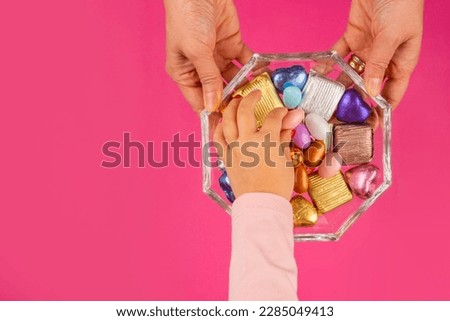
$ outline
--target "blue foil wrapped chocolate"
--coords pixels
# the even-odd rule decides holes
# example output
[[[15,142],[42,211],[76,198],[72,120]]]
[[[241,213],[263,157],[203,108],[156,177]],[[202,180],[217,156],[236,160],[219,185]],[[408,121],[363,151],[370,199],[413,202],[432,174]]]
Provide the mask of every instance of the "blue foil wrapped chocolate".
[[[226,198],[232,203],[234,202],[235,198],[235,196],[232,190],[228,176],[226,171],[223,171],[222,175],[219,178],[219,184],[221,188],[225,194]]]
[[[283,92],[286,87],[293,86],[298,87],[301,91],[307,82],[308,75],[304,67],[300,65],[295,65],[288,68],[279,68],[273,71],[272,75],[272,79],[275,86],[280,92]]]

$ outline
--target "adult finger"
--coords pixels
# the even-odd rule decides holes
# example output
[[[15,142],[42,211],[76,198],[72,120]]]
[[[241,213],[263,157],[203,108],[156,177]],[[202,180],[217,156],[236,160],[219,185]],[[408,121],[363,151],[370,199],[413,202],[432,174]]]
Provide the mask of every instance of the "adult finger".
[[[386,82],[382,94],[385,99],[390,103],[393,108],[397,107],[404,95],[408,86],[410,77],[406,75],[400,78],[389,78]]]
[[[371,96],[377,96],[380,92],[386,70],[398,46],[398,45],[392,36],[383,34],[376,36],[373,42],[365,67],[364,76],[365,84]]]
[[[238,106],[241,99],[239,98],[234,98],[223,111],[223,118],[222,120],[224,136],[227,142],[229,143],[237,140],[239,134],[236,117],[237,111]]]
[[[255,116],[254,111],[256,103],[261,99],[261,90],[255,90],[242,99],[237,110],[237,121],[239,136],[246,136],[255,133],[257,130],[257,125]]]
[[[190,58],[196,70],[202,85],[203,97],[204,104],[205,108],[209,111],[214,111],[218,106],[222,96],[223,87],[222,78],[220,71],[215,62],[212,52],[205,52]]]
[[[231,81],[240,70],[241,69],[232,62],[230,62],[222,71],[222,76],[228,84]]]
[[[343,58],[345,58],[350,52],[350,48],[347,42],[344,37],[343,35],[337,42],[333,45],[332,50],[334,50]]]
[[[228,82],[232,81],[230,80],[242,69],[237,64],[245,65],[251,58],[253,56],[253,52],[247,47],[243,45],[242,49],[236,58],[236,63],[235,65],[235,61],[231,61],[225,68],[222,72],[222,77]]]
[[[179,85],[179,87],[182,93],[186,100],[195,112],[199,113],[204,109],[204,105],[202,92],[202,88],[200,87],[195,87]]]
[[[236,58],[240,64],[244,65],[250,60],[253,55],[253,51],[244,44],[240,52]]]

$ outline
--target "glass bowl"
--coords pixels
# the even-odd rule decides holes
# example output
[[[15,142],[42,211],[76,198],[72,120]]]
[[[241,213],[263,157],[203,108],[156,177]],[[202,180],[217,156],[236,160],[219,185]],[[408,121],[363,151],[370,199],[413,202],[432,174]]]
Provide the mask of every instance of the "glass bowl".
[[[370,163],[379,168],[378,179],[373,188],[374,192],[367,199],[362,199],[353,195],[352,200],[330,211],[318,215],[317,222],[313,225],[294,227],[294,235],[295,241],[335,241],[339,239],[391,184],[391,107],[382,96],[370,97],[360,75],[356,72],[334,51],[326,52],[304,53],[260,54],[255,53],[250,60],[228,84],[224,89],[224,93],[220,109],[226,108],[234,92],[239,88],[265,72],[271,73],[278,68],[286,68],[295,65],[300,65],[304,67],[309,76],[319,74],[343,84],[346,89],[354,88],[371,108],[371,113],[379,118],[379,126],[373,130],[373,156]],[[219,183],[219,179],[223,174],[224,168],[214,151],[212,140],[214,130],[221,117],[221,113],[202,111],[201,118],[203,157],[202,167],[203,181],[203,191],[229,214],[231,214],[231,205]],[[334,137],[333,126],[337,130],[339,122],[333,117],[330,121],[330,137]],[[356,165],[342,166],[342,178],[346,177],[345,173]],[[317,205],[311,198],[308,192],[303,197],[315,205]],[[327,143],[329,149],[336,148],[332,142]],[[303,89],[303,94],[308,84]]]

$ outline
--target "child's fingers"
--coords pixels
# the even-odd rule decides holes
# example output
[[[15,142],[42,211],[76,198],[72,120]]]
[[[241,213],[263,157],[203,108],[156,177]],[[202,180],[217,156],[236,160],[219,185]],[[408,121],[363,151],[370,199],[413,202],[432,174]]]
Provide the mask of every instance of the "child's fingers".
[[[273,140],[274,139],[279,139],[282,125],[282,121],[284,117],[287,113],[288,112],[287,108],[276,108],[270,112],[265,119],[260,131],[263,133],[270,133]]]
[[[227,147],[228,145],[225,138],[223,131],[223,124],[219,123],[216,127],[214,132],[213,139],[214,140],[216,149],[222,161],[226,161],[226,157]]]
[[[289,111],[285,117],[283,118],[282,125],[282,129],[293,129],[297,127],[303,120],[305,115],[304,111],[301,109],[294,109],[296,110]]]
[[[257,129],[256,119],[254,114],[254,110],[256,103],[260,100],[261,96],[261,91],[255,90],[242,99],[239,105],[237,112],[237,121],[239,134],[240,136],[244,135],[244,136],[255,133]]]
[[[223,112],[223,117],[222,122],[223,128],[223,132],[226,142],[232,142],[237,140],[239,134],[237,124],[236,116],[238,106],[241,99],[239,98],[234,98],[228,105]]]
[[[292,135],[292,130],[290,129],[283,129],[280,134],[280,138],[281,148],[283,148],[284,153],[287,159],[290,160],[291,160],[290,151],[290,146]]]

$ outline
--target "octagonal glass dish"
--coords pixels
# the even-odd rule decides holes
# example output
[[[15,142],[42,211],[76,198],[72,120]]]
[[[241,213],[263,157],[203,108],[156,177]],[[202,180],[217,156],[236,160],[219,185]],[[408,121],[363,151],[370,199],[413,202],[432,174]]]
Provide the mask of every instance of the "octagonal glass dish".
[[[379,119],[379,126],[373,131],[373,159],[369,162],[379,168],[379,177],[375,191],[369,198],[363,199],[353,196],[352,200],[328,212],[319,215],[316,224],[309,226],[293,227],[295,241],[337,241],[391,184],[391,107],[382,96],[369,97],[362,78],[334,51],[327,52],[305,53],[255,54],[251,59],[228,84],[224,89],[224,93],[220,109],[226,108],[234,92],[243,85],[265,72],[270,73],[276,69],[290,67],[294,65],[302,65],[308,73],[312,70],[341,83],[347,88],[355,88],[372,108],[372,112],[376,111]],[[231,214],[231,205],[219,185],[219,178],[222,174],[223,170],[220,160],[218,160],[211,143],[213,139],[214,130],[221,118],[221,113],[202,111],[201,116],[203,155],[202,169],[203,179],[203,191],[216,203],[224,209],[227,213]],[[343,173],[356,166],[342,166]],[[311,200],[307,194],[306,199]]]

